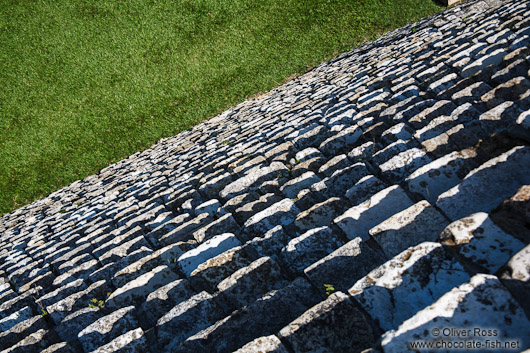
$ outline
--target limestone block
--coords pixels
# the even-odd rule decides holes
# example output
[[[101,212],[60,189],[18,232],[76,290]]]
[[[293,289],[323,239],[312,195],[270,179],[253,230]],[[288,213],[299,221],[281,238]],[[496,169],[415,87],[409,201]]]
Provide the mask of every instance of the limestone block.
[[[524,185],[518,189],[516,193],[508,199],[504,200],[502,203],[491,215],[492,220],[505,231],[517,237],[525,243],[530,243],[530,236],[528,232],[528,225],[530,222],[530,185]]]
[[[430,157],[423,150],[416,148],[412,148],[400,153],[379,166],[379,168],[384,175],[393,183],[397,183],[401,181],[411,173],[418,169],[420,167],[432,161]]]
[[[357,205],[365,201],[369,198],[387,187],[383,182],[376,177],[372,175],[367,175],[359,180],[356,184],[347,190],[345,195],[353,204]]]
[[[203,227],[213,221],[213,217],[206,213],[202,213],[190,220],[185,222],[174,229],[168,233],[162,235],[159,239],[149,238],[156,247],[165,246],[176,243],[182,241],[187,241],[193,239],[193,232],[202,227]]]
[[[121,244],[113,247],[104,253],[100,255],[96,255],[99,261],[104,265],[115,262],[121,259],[126,257],[133,252],[140,249],[150,249],[150,246],[143,236],[143,234],[137,237]]]
[[[462,182],[439,196],[436,205],[452,220],[456,220],[466,216],[471,213],[481,211],[488,212],[497,207],[501,201],[513,195],[521,185],[530,184],[530,148],[519,146],[492,159],[472,171],[466,176]]]
[[[87,289],[75,293],[47,307],[48,312],[55,324],[59,324],[67,316],[71,313],[80,309],[87,307],[92,299],[96,299],[101,300],[105,298],[110,291],[106,281],[102,280],[91,284]]]
[[[345,243],[342,237],[331,230],[331,228],[326,226],[312,229],[297,237],[290,240],[286,246],[281,250],[280,260],[284,268],[290,273],[294,275],[299,275],[305,268],[329,254]]]
[[[350,288],[349,292],[354,298],[378,323],[381,328],[386,331],[395,329],[405,320],[434,302],[444,294],[456,286],[468,281],[470,277],[461,264],[454,260],[452,256],[446,253],[441,244],[426,242],[406,250],[372,271]]]
[[[341,199],[333,197],[323,202],[315,204],[313,206],[297,215],[295,220],[292,225],[295,232],[299,235],[317,227],[328,226],[332,223],[333,219],[340,215],[349,207],[349,203]]]
[[[92,282],[96,282],[100,280],[105,280],[107,281],[113,277],[115,273],[125,268],[136,261],[153,253],[151,249],[141,248],[135,251],[134,251],[125,257],[121,258],[115,262],[110,263],[100,268],[89,274],[88,279]]]
[[[201,244],[194,249],[188,251],[180,256],[177,261],[179,267],[185,275],[189,277],[194,270],[202,263],[218,255],[231,248],[241,245],[240,241],[231,233],[225,233],[214,237]]]
[[[493,274],[497,272],[511,257],[525,246],[525,244],[503,231],[494,224],[486,213],[479,212],[454,222],[447,226],[440,235],[440,240],[445,244],[454,245],[457,251],[462,258],[467,260],[479,267],[484,272]]]
[[[145,329],[154,327],[159,319],[176,305],[188,299],[195,294],[189,283],[186,279],[178,279],[163,286],[150,293],[141,305],[137,316],[140,324]]]
[[[206,292],[201,292],[178,304],[157,321],[157,343],[161,346],[166,346],[170,343],[173,348],[177,346],[190,336],[211,325],[226,315],[218,305],[212,296]]]
[[[57,289],[42,296],[35,301],[36,304],[41,305],[45,307],[50,306],[59,301],[73,294],[87,289],[85,282],[81,279],[74,281],[69,283]]]
[[[138,326],[136,320],[132,314],[135,309],[135,306],[130,306],[115,311],[110,314],[105,316],[90,324],[78,334],[78,339],[86,352],[91,352],[116,338],[117,337],[122,335]]]
[[[14,326],[21,322],[29,319],[34,316],[33,310],[30,307],[26,306],[21,309],[1,319],[0,320],[0,332],[8,331]]]
[[[277,337],[273,335],[265,336],[259,337],[248,343],[233,353],[251,353],[260,352],[267,353],[271,352],[278,353],[288,353],[288,351]]]
[[[47,324],[46,326],[45,319],[40,315],[38,315],[22,321],[13,326],[9,330],[0,332],[0,341],[2,349],[8,348],[16,344],[22,340],[26,337],[38,331],[47,329]]]
[[[504,57],[507,53],[506,49],[502,48],[496,50],[491,53],[480,58],[470,63],[462,68],[461,75],[464,77],[470,77],[482,70],[491,65],[498,65],[502,61]]]
[[[231,214],[226,214],[193,232],[193,237],[199,244],[211,238],[216,235],[226,233],[231,233],[238,234],[240,227],[232,216]]]
[[[197,215],[201,213],[207,213],[211,216],[214,216],[221,205],[217,199],[212,199],[210,200],[205,202],[196,207],[195,212]]]
[[[176,243],[165,247],[148,254],[136,260],[133,259],[124,266],[119,267],[123,267],[113,275],[112,282],[116,288],[124,286],[128,282],[139,276],[148,272],[161,265],[167,265],[174,264],[178,258],[186,252],[189,248],[188,244]]]
[[[280,330],[278,336],[287,341],[296,352],[335,352],[358,351],[371,347],[375,343],[376,337],[370,325],[362,312],[352,303],[347,295],[341,292],[335,292],[325,300],[309,309],[291,323]]]
[[[211,293],[215,292],[219,283],[226,278],[238,270],[251,264],[255,257],[250,247],[244,246],[243,247],[237,246],[226,251],[202,263],[191,273],[190,277],[193,287],[200,291],[205,290]]]
[[[10,291],[5,297],[6,300],[0,304],[0,318],[4,318],[22,309],[27,306],[33,307],[34,300],[33,296],[38,296],[39,293],[42,293],[42,287],[36,287],[17,295],[16,293],[10,294]],[[8,299],[9,297],[13,297],[12,299]]]
[[[183,213],[176,217],[172,217],[168,220],[165,218],[159,222],[163,222],[146,234],[146,238],[153,244],[158,244],[158,240],[164,235],[174,230],[190,219],[190,215],[187,213]]]
[[[280,268],[276,262],[270,258],[263,257],[256,260],[249,265],[238,270],[218,284],[217,287],[220,292],[219,296],[222,301],[224,306],[231,309],[230,311],[234,310],[251,303],[269,291],[281,288],[289,283],[282,279]]]
[[[120,351],[128,352],[133,353],[140,353],[148,351],[149,344],[148,343],[141,328],[137,328],[127,332],[95,350],[90,353],[108,353]]]
[[[439,195],[460,183],[463,178],[475,164],[472,159],[477,155],[473,150],[468,149],[457,152],[453,152],[435,160],[419,168],[405,179],[410,189],[409,190],[422,196],[431,203],[435,203]]]
[[[216,350],[230,352],[239,348],[257,337],[270,335],[276,332],[324,298],[311,287],[307,281],[302,278],[297,278],[289,285],[279,290],[268,293],[256,301],[209,327],[191,337],[179,348],[187,352],[197,351],[206,352]],[[231,332],[239,332],[232,336]],[[167,348],[172,348],[177,346],[171,345]],[[230,340],[225,339],[230,336]]]
[[[387,257],[391,258],[395,256],[408,248],[419,244],[426,241],[436,241],[439,234],[449,222],[435,209],[430,205],[427,201],[423,200],[392,216],[376,226],[369,231],[370,236],[375,239]]]
[[[30,334],[26,337],[14,345],[7,349],[2,351],[4,353],[40,353],[44,352],[46,348],[56,342],[57,342],[57,338],[53,331],[44,329],[40,329],[35,332]],[[67,350],[63,350],[63,352],[72,352]]]
[[[506,264],[502,272],[502,278],[509,278],[517,280],[526,282],[530,282],[530,245],[527,245],[513,256]]]
[[[249,191],[251,187],[256,188],[258,183],[276,178],[281,173],[287,171],[287,168],[280,162],[272,162],[269,167],[256,168],[252,169],[244,176],[227,185],[219,194],[221,198],[228,199]]]
[[[247,245],[255,250],[259,257],[270,257],[275,259],[279,254],[281,250],[286,244],[289,238],[282,226],[277,226],[272,229],[268,231],[261,237],[256,237],[252,239],[246,243]]]
[[[355,125],[356,126],[351,126],[344,129],[341,129],[339,133],[327,139],[321,143],[318,149],[324,154],[330,156],[336,155],[339,151],[355,144],[363,132],[361,128]]]
[[[62,340],[69,342],[75,346],[80,346],[77,340],[77,335],[86,327],[104,316],[101,312],[99,308],[91,307],[90,308],[87,303],[85,306],[66,315],[58,325],[56,325],[54,329]]]
[[[249,235],[255,235],[260,236],[268,231],[278,225],[284,226],[293,222],[295,218],[300,212],[294,204],[292,200],[288,199],[284,199],[257,213],[248,219],[244,224],[245,230]]]
[[[392,215],[414,205],[400,186],[395,185],[378,192],[367,200],[360,204],[349,209],[342,215],[335,219],[334,223],[338,225],[350,240],[359,236],[364,240],[368,240],[368,231],[373,227]]]
[[[369,174],[365,164],[361,162],[354,164],[347,168],[335,171],[330,177],[326,177],[321,181],[314,184],[311,188],[312,191],[318,191],[327,196],[332,197],[332,196],[341,197],[344,195],[344,191],[355,185],[359,180]]]
[[[296,198],[299,191],[310,188],[312,184],[319,182],[321,179],[312,172],[308,171],[300,176],[290,180],[283,185],[280,190],[286,197],[291,199]]]
[[[385,353],[396,352],[402,352],[408,348],[407,344],[414,340],[435,340],[440,338],[432,333],[434,328],[457,328],[461,330],[471,330],[469,335],[457,334],[444,336],[444,340],[455,343],[469,340],[470,337],[485,344],[485,340],[491,340],[492,336],[481,336],[475,333],[474,328],[486,328],[496,330],[491,334],[496,334],[495,339],[506,341],[519,341],[519,348],[530,346],[529,335],[530,322],[521,308],[495,276],[482,274],[477,274],[470,281],[453,289],[441,297],[434,303],[419,312],[404,322],[397,330],[388,332],[383,337],[381,345]]]
[[[113,309],[120,308],[130,305],[135,305],[138,303],[143,302],[150,293],[163,286],[180,278],[166,266],[159,266],[147,273],[140,275],[135,279],[114,291],[106,300],[106,306]]]

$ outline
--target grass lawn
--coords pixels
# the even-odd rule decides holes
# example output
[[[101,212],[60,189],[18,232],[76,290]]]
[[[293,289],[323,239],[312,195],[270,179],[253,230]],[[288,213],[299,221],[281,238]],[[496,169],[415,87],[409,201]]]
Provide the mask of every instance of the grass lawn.
[[[0,5],[0,214],[17,208],[151,145],[162,137],[171,136],[240,102],[260,91],[266,91],[280,84],[293,73],[303,73],[307,69],[382,33],[443,9],[430,0],[174,0],[1,0]]]

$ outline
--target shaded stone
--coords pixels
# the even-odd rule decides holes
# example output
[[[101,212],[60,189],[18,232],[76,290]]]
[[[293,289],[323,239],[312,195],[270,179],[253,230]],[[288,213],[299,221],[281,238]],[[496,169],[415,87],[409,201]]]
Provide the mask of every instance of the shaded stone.
[[[91,352],[118,337],[138,326],[136,320],[131,313],[135,310],[135,306],[130,306],[118,310],[97,320],[86,327],[78,334],[78,339],[86,352]]]
[[[526,243],[530,243],[530,185],[524,185],[519,188],[515,194],[508,199],[504,200],[499,207],[494,210],[489,217],[501,228],[505,231],[517,237]]]
[[[383,337],[381,345],[385,353],[396,352],[402,352],[407,349],[409,343],[413,340],[435,340],[439,338],[431,333],[434,328],[451,328],[470,329],[472,333],[468,336],[455,335],[443,336],[446,341],[455,343],[469,340],[469,336],[485,345],[485,340],[491,340],[491,336],[476,335],[473,328],[495,328],[496,339],[504,341],[519,341],[519,347],[526,347],[530,345],[528,330],[530,323],[521,308],[495,276],[482,274],[477,274],[470,281],[451,290],[439,298],[436,302],[422,310],[404,322],[397,330],[388,332]]]
[[[287,341],[296,352],[333,352],[360,351],[371,346],[375,343],[376,337],[364,314],[351,302],[347,295],[341,292],[335,292],[325,300],[309,309],[288,325],[279,331],[278,337]]]
[[[413,205],[406,193],[397,184],[378,192],[367,200],[360,204],[349,209],[342,215],[335,219],[334,223],[340,227],[350,240],[359,236],[364,240],[368,239],[368,231],[373,227],[392,215]]]
[[[283,266],[288,272],[294,276],[299,275],[305,268],[329,254],[345,243],[341,235],[334,233],[330,227],[319,227],[308,231],[298,237],[291,239],[281,251],[280,260]]]
[[[470,277],[463,266],[446,253],[440,244],[426,242],[406,250],[372,271],[350,288],[349,292],[353,297],[377,322],[384,331],[395,329],[404,321],[420,310],[433,303],[441,296],[454,287],[466,282]]]
[[[434,208],[428,202],[423,200],[392,216],[373,228],[369,232],[370,236],[380,245],[387,258],[391,258],[406,249],[410,247],[426,241],[436,241],[439,234],[449,222]]]
[[[469,173],[460,184],[452,188],[439,196],[436,205],[452,220],[456,220],[466,216],[472,212],[477,212],[481,211],[488,212],[495,208],[500,202],[514,194],[520,186],[530,184],[530,174],[529,170],[530,162],[530,148],[520,146],[513,149],[494,158],[483,164]]]
[[[469,216],[449,224],[440,235],[440,241],[445,244],[454,246],[455,250],[462,258],[479,267],[481,271],[492,274],[497,272],[501,266],[507,262],[514,254],[523,248],[526,245],[512,236],[504,232],[492,222],[486,213],[476,213]]]

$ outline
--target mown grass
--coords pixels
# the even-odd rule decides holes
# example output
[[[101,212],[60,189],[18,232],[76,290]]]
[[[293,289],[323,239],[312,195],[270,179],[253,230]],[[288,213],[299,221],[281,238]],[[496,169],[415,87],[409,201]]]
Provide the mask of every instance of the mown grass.
[[[264,0],[260,1],[230,0],[4,0],[0,2],[0,213],[6,212],[41,197],[73,181],[94,173],[104,167],[152,144],[162,137],[170,136],[216,114],[258,92],[268,90],[281,83],[292,74],[304,72],[308,66],[317,64],[393,28],[398,27],[440,10],[431,0]]]

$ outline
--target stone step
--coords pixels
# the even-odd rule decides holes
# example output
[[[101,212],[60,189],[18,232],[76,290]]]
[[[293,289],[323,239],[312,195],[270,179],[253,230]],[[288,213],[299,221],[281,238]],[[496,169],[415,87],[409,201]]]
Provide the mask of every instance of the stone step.
[[[116,309],[125,307],[131,305],[137,306],[146,299],[148,295],[157,289],[171,282],[178,280],[179,276],[174,272],[170,270],[168,266],[162,265],[164,266],[159,266],[148,272],[139,276],[133,280],[118,288],[109,295],[105,302],[106,306],[112,309]]]
[[[343,214],[335,219],[334,222],[346,235],[351,240],[357,237],[367,240],[369,236],[368,234],[369,230],[384,220],[397,213],[413,205],[408,196],[398,184],[384,189],[378,192],[362,203],[349,209]]]
[[[246,245],[242,246],[237,246],[225,251],[222,253],[207,260],[199,265],[190,275],[190,280],[194,288],[199,291],[203,291],[204,290],[210,293],[217,291],[217,287],[219,283],[240,269],[249,265],[259,257],[254,248]]]
[[[56,345],[59,340],[54,332],[50,330],[43,329],[39,329],[37,332],[32,333],[9,348],[1,351],[4,353],[23,353],[27,352],[30,353],[53,352],[72,352],[63,346],[58,346]]]
[[[92,299],[103,300],[106,298],[108,293],[111,292],[106,281],[102,280],[91,284],[87,289],[74,293],[63,299],[58,301],[51,305],[46,307],[46,309],[54,323],[58,325],[70,314],[80,309],[88,307]]]
[[[487,213],[479,212],[463,218],[452,223],[447,226],[440,235],[439,240],[444,244],[452,246],[461,259],[469,263],[483,273],[495,274],[515,253],[525,247],[525,244],[512,236],[506,233],[496,226],[489,217]]]
[[[156,327],[157,337],[156,344],[166,350],[172,350],[189,337],[208,327],[226,315],[223,308],[218,304],[218,299],[203,291],[176,305],[157,321]]]
[[[255,214],[246,221],[244,225],[244,234],[248,237],[260,236],[268,231],[278,225],[287,225],[293,222],[297,214],[301,213],[300,212],[291,199],[284,199]],[[246,241],[247,239],[242,239]]]
[[[108,343],[89,353],[93,353],[122,352],[138,353],[149,352],[149,345],[147,341],[141,328],[138,328],[127,332]]]
[[[91,352],[104,345],[110,342],[116,338],[139,326],[133,315],[134,311],[136,310],[134,306],[129,306],[115,311],[86,326],[82,331],[78,333],[78,338],[85,352]]]
[[[47,325],[44,318],[40,315],[21,321],[9,329],[5,331],[0,332],[0,348],[2,351],[11,347],[15,345],[19,342],[23,340],[30,335],[35,333],[41,330],[47,330]]]
[[[483,274],[477,274],[467,282],[449,291],[431,305],[420,311],[401,324],[395,331],[390,331],[385,334],[381,343],[384,352],[402,352],[408,349],[410,342],[417,341],[431,341],[438,340],[441,333],[446,341],[455,344],[472,339],[486,346],[486,340],[492,340],[493,336],[502,346],[492,346],[493,349],[501,349],[508,348],[523,349],[530,346],[528,331],[530,323],[524,312],[507,290],[495,276]],[[464,329],[459,333],[443,332],[451,328]],[[488,328],[494,330],[489,332],[481,331]],[[511,307],[510,311],[505,311],[505,307]],[[469,327],[469,322],[473,322],[473,327]],[[441,330],[436,332],[435,328]],[[509,342],[506,347],[505,342]]]
[[[230,233],[227,233],[215,236],[193,249],[188,251],[180,256],[177,260],[178,267],[188,278],[198,267],[198,266],[210,259],[222,253],[227,250],[241,245],[241,243],[236,236]]]
[[[165,348],[184,352],[199,351],[205,351],[230,352],[239,348],[258,337],[270,335],[276,332],[324,298],[312,288],[310,284],[302,278],[298,278],[289,285],[277,291],[273,291],[238,311],[190,337],[180,345],[170,345]],[[238,335],[232,336],[229,332],[238,332]],[[228,334],[232,339],[226,340]]]
[[[283,268],[291,275],[295,277],[301,274],[304,269],[332,252],[339,247],[344,245],[345,241],[342,235],[338,234],[328,227],[324,226],[310,230],[301,235],[290,240],[282,250],[279,258]]]
[[[404,210],[395,214],[371,229],[369,231],[370,237],[374,239],[384,252],[387,258],[391,258],[395,256],[408,248],[427,241],[436,241],[440,233],[449,222],[449,221],[425,200],[423,200]]]
[[[141,327],[145,330],[156,326],[158,320],[178,304],[188,299],[196,294],[186,279],[178,279],[159,288],[150,293],[140,307],[139,307],[137,316]]]
[[[127,267],[132,263],[153,253],[152,250],[144,247],[132,252],[124,257],[118,259],[117,261],[109,263],[89,274],[88,280],[92,282],[96,282],[102,280],[109,281],[113,276],[117,272]]]
[[[348,291],[351,295],[378,324],[385,331],[395,329],[404,321],[429,305],[433,303],[444,294],[453,288],[469,280],[470,276],[461,264],[454,259],[439,243],[425,242],[402,252],[387,262],[373,270],[353,285]]]
[[[232,353],[247,353],[264,352],[287,353],[289,352],[281,342],[277,336],[271,335],[269,336],[265,336],[259,337],[248,343],[239,349]]]
[[[494,158],[475,169],[468,174],[461,183],[440,195],[436,204],[452,221],[466,216],[470,213],[479,211],[488,212],[495,208],[500,202],[514,194],[520,186],[530,184],[530,173],[528,173],[528,166],[530,166],[530,148],[521,146],[512,149]]]
[[[327,299],[312,307],[279,331],[278,337],[286,341],[295,352],[341,352],[352,351],[359,352],[371,347],[376,342],[376,336],[367,319],[346,294],[338,291],[329,295]]]
[[[280,268],[276,262],[270,258],[264,257],[256,260],[249,265],[238,270],[219,283],[217,287],[219,291],[219,300],[226,309],[233,311],[251,303],[266,293],[273,290],[286,286],[289,282],[283,279]]]

